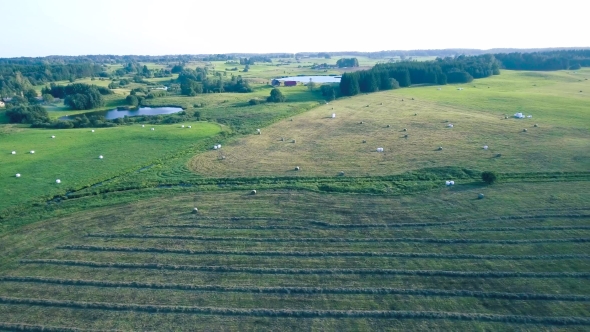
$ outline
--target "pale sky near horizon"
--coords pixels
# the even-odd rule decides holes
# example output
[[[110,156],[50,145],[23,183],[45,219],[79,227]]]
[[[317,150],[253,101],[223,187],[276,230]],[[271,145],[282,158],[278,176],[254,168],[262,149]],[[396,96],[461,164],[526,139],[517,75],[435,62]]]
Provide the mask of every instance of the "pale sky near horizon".
[[[214,1],[142,0],[0,0],[0,57],[64,55],[110,54],[123,55],[128,54],[149,55],[188,54],[347,51],[365,51],[464,48],[484,49],[506,48],[589,47],[590,43],[586,21],[590,4],[583,4],[588,0],[551,2],[514,0],[480,1],[389,1],[385,0],[341,1],[304,0],[282,1],[278,0]]]

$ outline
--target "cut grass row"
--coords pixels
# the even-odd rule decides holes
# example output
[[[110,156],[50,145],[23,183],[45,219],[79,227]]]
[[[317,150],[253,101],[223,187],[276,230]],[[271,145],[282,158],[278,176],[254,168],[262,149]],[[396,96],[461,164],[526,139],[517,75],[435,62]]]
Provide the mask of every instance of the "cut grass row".
[[[220,250],[201,250],[162,248],[148,247],[123,247],[101,246],[79,245],[67,245],[57,247],[57,249],[66,250],[94,251],[115,252],[131,252],[192,255],[222,255],[227,256],[231,255],[248,256],[269,256],[318,257],[391,257],[414,258],[419,258],[462,259],[501,260],[552,260],[575,259],[590,259],[590,255],[580,254],[552,255],[487,255],[465,254],[418,253],[386,252],[367,252],[345,251],[252,251]]]
[[[118,288],[163,289],[192,291],[249,293],[264,294],[352,294],[375,295],[398,295],[450,297],[470,297],[487,299],[524,300],[567,301],[578,302],[590,302],[590,296],[559,294],[516,293],[498,292],[486,292],[466,290],[418,289],[380,288],[314,287],[260,287],[238,286],[198,285],[189,284],[167,283],[122,282],[91,280],[34,277],[0,276],[0,281],[9,282],[44,284],[52,284],[72,286],[84,286]]]
[[[124,234],[102,233],[91,233],[86,235],[87,237],[102,238],[130,238],[153,239],[166,239],[200,241],[235,241],[258,242],[332,242],[347,243],[364,242],[387,243],[401,242],[410,243],[433,243],[456,244],[498,244],[551,243],[585,243],[590,242],[590,238],[541,239],[515,240],[503,240],[469,239],[461,238],[453,239],[431,238],[332,238],[296,238],[292,237],[288,238],[282,238],[272,237],[264,238],[242,237],[225,237],[203,236],[181,235],[159,234],[136,234],[130,233]]]
[[[428,311],[370,311],[348,310],[299,310],[277,309],[245,309],[178,306],[150,305],[112,303],[98,302],[65,301],[45,299],[39,299],[4,297],[0,297],[0,303],[10,305],[22,305],[52,307],[73,308],[91,310],[105,310],[128,311],[159,313],[176,313],[210,315],[238,316],[275,317],[318,318],[328,317],[333,318],[364,318],[387,319],[437,319],[496,322],[549,325],[590,325],[590,319],[583,317],[559,317],[503,315],[468,313],[440,312]]]
[[[326,274],[330,275],[347,274],[370,275],[392,275],[432,277],[433,276],[446,277],[479,278],[567,278],[590,279],[590,272],[524,272],[502,271],[460,271],[426,270],[378,269],[380,268],[367,269],[341,268],[266,268],[250,267],[216,266],[179,265],[150,263],[133,263],[103,262],[72,260],[40,259],[24,259],[19,261],[22,264],[35,264],[90,267],[95,268],[136,269],[146,269],[224,273],[276,274]]]

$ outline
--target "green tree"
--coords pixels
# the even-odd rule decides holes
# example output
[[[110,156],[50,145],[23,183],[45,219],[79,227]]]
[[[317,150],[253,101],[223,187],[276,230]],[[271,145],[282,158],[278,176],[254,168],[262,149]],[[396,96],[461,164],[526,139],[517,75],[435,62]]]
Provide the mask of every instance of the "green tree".
[[[134,107],[138,105],[139,101],[136,95],[128,95],[126,98],[126,100],[127,104]]]
[[[309,83],[307,85],[308,90],[310,91],[314,91],[314,90],[316,86],[315,81],[314,83],[310,77]]]
[[[274,102],[276,103],[281,102],[285,102],[286,100],[285,96],[282,93],[279,89],[275,88],[271,90],[270,95],[267,99],[268,102]]]
[[[481,173],[482,180],[487,184],[490,185],[496,182],[498,178],[497,174],[495,172],[491,171],[485,171]]]
[[[33,103],[36,101],[37,93],[34,89],[30,88],[32,89],[28,89],[24,92],[24,96],[29,102]]]
[[[50,94],[44,94],[43,93],[42,98],[45,103],[50,103],[54,101],[54,97]]]

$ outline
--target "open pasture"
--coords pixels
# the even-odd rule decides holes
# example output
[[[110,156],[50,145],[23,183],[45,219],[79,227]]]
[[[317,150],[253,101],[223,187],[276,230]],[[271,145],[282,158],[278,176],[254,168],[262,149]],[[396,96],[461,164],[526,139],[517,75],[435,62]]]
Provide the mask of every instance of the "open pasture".
[[[137,125],[108,128],[55,130],[21,128],[11,125],[0,127],[0,198],[0,210],[41,198],[49,198],[59,194],[63,195],[69,190],[84,188],[116,176],[137,170],[142,167],[158,163],[158,159],[173,155],[179,151],[188,149],[201,140],[218,134],[221,130],[220,124],[194,122],[183,125],[192,125],[191,129],[181,128],[181,124],[167,125]],[[60,179],[62,184],[55,184],[56,179]],[[17,173],[21,174],[20,178],[14,177]],[[98,159],[101,154],[105,159]]]
[[[422,86],[344,98],[263,129],[261,134],[239,139],[224,146],[225,159],[219,160],[216,151],[197,155],[190,162],[191,169],[199,175],[219,177],[280,176],[327,176],[341,174],[356,176],[388,175],[423,168],[450,166],[515,173],[588,171],[590,165],[588,108],[590,95],[577,92],[589,84],[566,72],[550,73],[515,72],[503,71],[501,75],[479,80],[461,86],[464,90],[457,90],[456,86]],[[533,118],[516,119],[512,116],[518,111]],[[384,152],[376,152],[380,146]]]
[[[208,193],[188,192],[172,195],[161,189],[153,198],[124,203],[114,194],[94,201],[102,206],[21,228],[0,236],[0,304],[1,328],[21,324],[77,328],[139,330],[227,329],[232,330],[320,329],[325,330],[447,329],[452,330],[585,330],[590,324],[590,296],[588,242],[590,235],[590,216],[587,182],[570,182],[566,187],[559,183],[504,183],[485,189],[487,199],[475,199],[481,187],[463,186],[432,191],[426,194],[392,197],[320,194],[296,191],[222,192]],[[81,203],[74,200],[61,203],[64,209]],[[195,205],[200,213],[190,214]]]

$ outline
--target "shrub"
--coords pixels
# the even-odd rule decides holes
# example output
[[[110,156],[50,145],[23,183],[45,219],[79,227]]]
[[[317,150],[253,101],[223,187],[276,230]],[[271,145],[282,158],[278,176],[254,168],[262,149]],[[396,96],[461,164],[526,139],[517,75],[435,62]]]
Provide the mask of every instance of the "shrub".
[[[279,89],[275,88],[271,90],[270,95],[267,99],[267,101],[272,102],[278,103],[279,102],[285,102],[286,100],[285,96],[282,93]]]
[[[490,185],[496,182],[498,178],[497,174],[495,172],[491,171],[483,171],[481,175],[482,179],[486,184]]]

